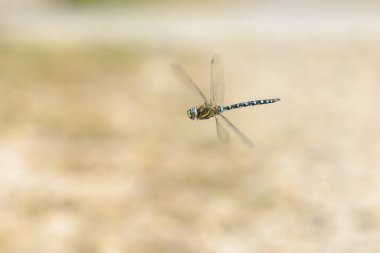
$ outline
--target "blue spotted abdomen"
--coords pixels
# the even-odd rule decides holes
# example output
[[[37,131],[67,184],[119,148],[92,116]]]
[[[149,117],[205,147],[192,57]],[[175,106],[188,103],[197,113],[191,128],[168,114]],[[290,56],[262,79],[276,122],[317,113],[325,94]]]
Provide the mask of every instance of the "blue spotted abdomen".
[[[281,100],[278,98],[274,98],[276,99],[271,99],[257,100],[245,102],[234,104],[226,106],[223,106],[220,110],[222,111],[220,112],[227,111],[233,109],[235,109],[243,107],[259,105],[266,104],[274,103]]]

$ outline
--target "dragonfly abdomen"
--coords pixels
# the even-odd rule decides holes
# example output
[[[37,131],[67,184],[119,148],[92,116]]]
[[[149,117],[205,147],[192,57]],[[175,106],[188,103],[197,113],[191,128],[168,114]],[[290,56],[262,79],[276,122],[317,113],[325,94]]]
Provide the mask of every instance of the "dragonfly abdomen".
[[[257,100],[245,102],[234,104],[226,106],[221,107],[221,112],[226,111],[243,107],[252,106],[267,104],[274,103],[280,101],[279,97],[274,99],[271,99]]]

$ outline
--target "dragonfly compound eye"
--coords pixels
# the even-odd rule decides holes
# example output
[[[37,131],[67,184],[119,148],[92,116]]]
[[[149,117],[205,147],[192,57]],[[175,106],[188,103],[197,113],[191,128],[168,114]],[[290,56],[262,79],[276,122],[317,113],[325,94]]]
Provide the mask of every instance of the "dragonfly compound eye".
[[[187,114],[189,118],[193,120],[197,118],[197,111],[196,107],[193,107],[187,111]]]

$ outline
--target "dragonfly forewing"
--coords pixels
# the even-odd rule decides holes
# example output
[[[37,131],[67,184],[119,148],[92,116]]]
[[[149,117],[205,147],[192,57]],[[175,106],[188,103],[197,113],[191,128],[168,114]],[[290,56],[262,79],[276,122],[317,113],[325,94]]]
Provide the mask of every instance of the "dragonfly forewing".
[[[172,64],[171,66],[174,73],[177,77],[179,79],[185,84],[193,90],[199,94],[200,94],[206,104],[210,104],[208,100],[202,92],[198,86],[184,70],[180,65],[176,64]]]
[[[224,73],[223,64],[221,59],[219,55],[215,55],[212,60],[211,63],[211,74],[210,72],[211,78],[211,84],[210,103],[213,105],[223,105],[224,101],[225,86],[224,77]]]
[[[223,115],[221,113],[220,115],[231,128],[237,135],[239,137],[240,137],[243,142],[244,143],[249,146],[252,147],[254,147],[254,145],[252,141],[244,134],[233,124]]]

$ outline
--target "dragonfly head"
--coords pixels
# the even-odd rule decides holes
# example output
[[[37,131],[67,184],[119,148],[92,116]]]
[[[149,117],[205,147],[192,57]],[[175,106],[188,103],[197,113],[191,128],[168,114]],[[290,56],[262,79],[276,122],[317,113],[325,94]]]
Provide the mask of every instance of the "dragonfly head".
[[[193,120],[197,118],[198,114],[197,109],[197,107],[195,106],[193,107],[187,111],[187,114],[189,118]]]

